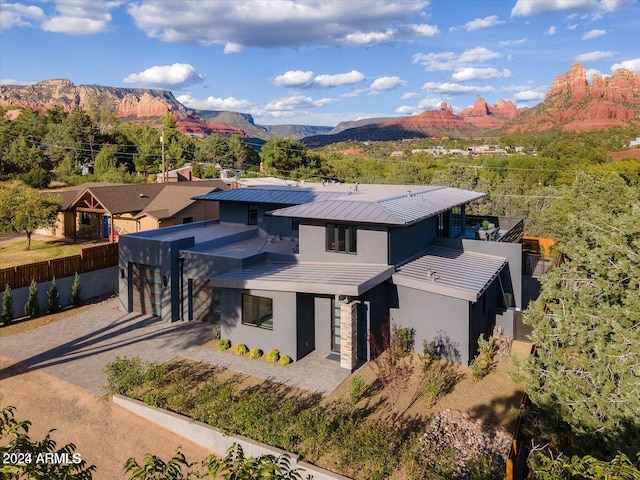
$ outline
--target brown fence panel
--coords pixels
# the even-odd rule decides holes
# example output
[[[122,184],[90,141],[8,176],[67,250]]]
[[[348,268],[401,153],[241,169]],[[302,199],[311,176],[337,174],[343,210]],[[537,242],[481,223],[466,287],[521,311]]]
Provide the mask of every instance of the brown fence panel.
[[[85,272],[118,265],[118,246],[117,242],[112,244],[106,244],[83,249],[81,254],[82,258],[82,271]]]
[[[57,278],[75,275],[76,272],[81,273],[81,255],[75,255],[49,260],[51,273],[51,274]]]
[[[16,281],[19,285],[19,287],[28,286],[33,279],[38,283],[50,280],[52,277],[50,270],[49,261],[38,262],[16,267]]]

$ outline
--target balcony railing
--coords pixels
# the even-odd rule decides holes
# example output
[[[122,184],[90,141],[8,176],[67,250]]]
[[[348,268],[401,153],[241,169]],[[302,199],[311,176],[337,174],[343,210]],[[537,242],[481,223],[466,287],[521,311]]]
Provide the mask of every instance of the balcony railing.
[[[466,215],[466,227],[470,229],[474,229],[482,230],[483,221],[487,221],[492,226],[485,236],[486,240],[502,242],[518,243],[522,240],[524,233],[524,217],[506,217],[486,215]]]

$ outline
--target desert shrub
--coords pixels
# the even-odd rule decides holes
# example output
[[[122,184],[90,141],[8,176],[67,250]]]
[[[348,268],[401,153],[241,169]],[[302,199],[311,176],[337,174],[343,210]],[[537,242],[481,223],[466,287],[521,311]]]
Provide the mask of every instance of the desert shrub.
[[[117,356],[116,360],[108,364],[104,370],[107,375],[107,384],[105,388],[109,393],[114,394],[129,395],[135,389],[143,385],[145,380],[146,366],[139,357],[128,358],[126,357],[121,358]]]
[[[423,342],[423,349],[421,358],[423,363],[423,369],[426,371],[434,361],[438,358],[437,353],[437,344],[433,341],[427,341],[426,338]]]
[[[283,355],[279,357],[278,363],[281,365],[287,365],[291,363],[292,363],[292,358],[287,355]]]
[[[235,344],[233,348],[234,353],[239,356],[245,355],[249,350],[247,346],[244,344]]]
[[[267,352],[266,357],[266,361],[270,363],[276,363],[279,361],[280,357],[279,351],[276,349],[272,349]]]
[[[336,434],[336,443],[339,467],[343,468],[348,467],[351,475],[374,480],[383,480],[396,470],[394,447],[393,431],[392,427],[382,422],[367,421],[359,422],[354,420],[342,423]]]
[[[219,339],[217,343],[217,347],[219,351],[224,351],[228,350],[231,346],[231,341],[228,339]]]
[[[169,382],[169,367],[167,364],[151,363],[146,366],[144,378],[145,383],[146,383],[152,388],[159,388],[163,386]]]
[[[363,375],[356,375],[350,380],[349,391],[349,401],[354,405],[361,399],[366,389],[365,381]]]
[[[298,449],[303,456],[312,462],[316,462],[326,449],[326,445],[331,437],[331,425],[326,412],[322,408],[305,409],[299,414],[295,426],[295,433],[299,438],[300,444]]]
[[[28,293],[28,297],[24,307],[24,311],[25,315],[29,317],[34,318],[38,317],[40,313],[40,310],[38,298],[37,283],[34,278],[31,283],[29,289]]]
[[[59,311],[61,307],[60,302],[59,291],[56,284],[56,280],[54,276],[47,294],[48,312],[51,313],[55,313]]]
[[[496,348],[495,343],[492,337],[485,338],[485,336],[480,336],[478,340],[478,353],[471,363],[470,365],[472,373],[472,378],[476,381],[478,381],[490,373],[495,368],[495,358]]]
[[[257,359],[263,356],[263,351],[257,348],[254,348],[249,351],[249,358],[252,359]]]
[[[13,304],[13,300],[10,285],[6,284],[2,300],[2,309],[0,314],[0,318],[2,322],[5,326],[10,324],[14,317]]]
[[[210,379],[206,385],[198,390],[193,401],[195,405],[192,416],[198,420],[226,431],[232,431],[235,424],[233,406],[237,401],[237,391],[234,385],[227,381],[222,382],[215,379]]]
[[[71,302],[73,306],[80,306],[81,301],[80,296],[81,291],[80,280],[80,275],[76,272],[72,286],[71,293]]]
[[[446,387],[447,378],[445,372],[441,370],[436,371],[430,371],[426,372],[423,381],[423,395],[429,408],[432,408],[443,395]]]

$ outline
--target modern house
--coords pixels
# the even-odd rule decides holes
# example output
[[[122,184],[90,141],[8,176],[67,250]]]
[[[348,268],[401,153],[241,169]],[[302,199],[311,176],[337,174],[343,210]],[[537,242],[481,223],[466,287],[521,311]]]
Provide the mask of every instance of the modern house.
[[[121,234],[129,233],[179,224],[218,218],[218,203],[203,204],[192,199],[194,197],[219,190],[227,190],[228,186],[219,179],[197,182],[185,182],[170,184],[137,184],[87,183],[63,190],[45,193],[49,196],[60,196],[62,208],[53,227],[39,232],[58,237],[110,238],[114,232]]]
[[[121,236],[120,243],[120,298],[122,309],[160,316],[167,321],[198,320],[219,324],[222,338],[266,351],[273,347],[297,360],[314,350],[338,354],[342,368],[351,369],[371,358],[368,336],[378,337],[390,318],[397,326],[414,328],[416,345],[421,346],[424,340],[435,342],[442,355],[466,365],[475,354],[478,337],[500,324],[508,336],[513,334],[515,311],[521,307],[521,273],[522,251],[516,222],[503,227],[494,216],[491,239],[478,240],[478,227],[466,221],[465,206],[486,194],[446,187],[406,185],[353,185],[324,183],[253,187],[214,192],[197,198],[203,202],[220,202],[220,219]]]

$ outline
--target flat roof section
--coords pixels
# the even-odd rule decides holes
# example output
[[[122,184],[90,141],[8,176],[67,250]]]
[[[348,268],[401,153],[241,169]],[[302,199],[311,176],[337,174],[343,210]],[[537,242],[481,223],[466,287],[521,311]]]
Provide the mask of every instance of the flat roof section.
[[[277,291],[357,296],[361,295],[375,286],[390,278],[394,270],[393,266],[381,265],[338,264],[314,263],[281,263],[261,262],[243,270],[235,270],[219,274],[212,278],[210,286],[218,288],[253,289]]]
[[[124,235],[121,238],[128,236],[160,241],[172,241],[184,238],[194,237],[194,241],[196,245],[200,243],[246,232],[257,231],[257,226],[247,226],[229,223],[221,223],[217,220],[207,220],[209,221],[196,222],[188,224],[179,225],[152,230],[132,233]]]
[[[441,247],[432,247],[422,256],[398,268],[396,272],[392,277],[394,284],[411,288],[466,300],[472,302],[476,302],[508,262],[504,257],[462,251]]]

